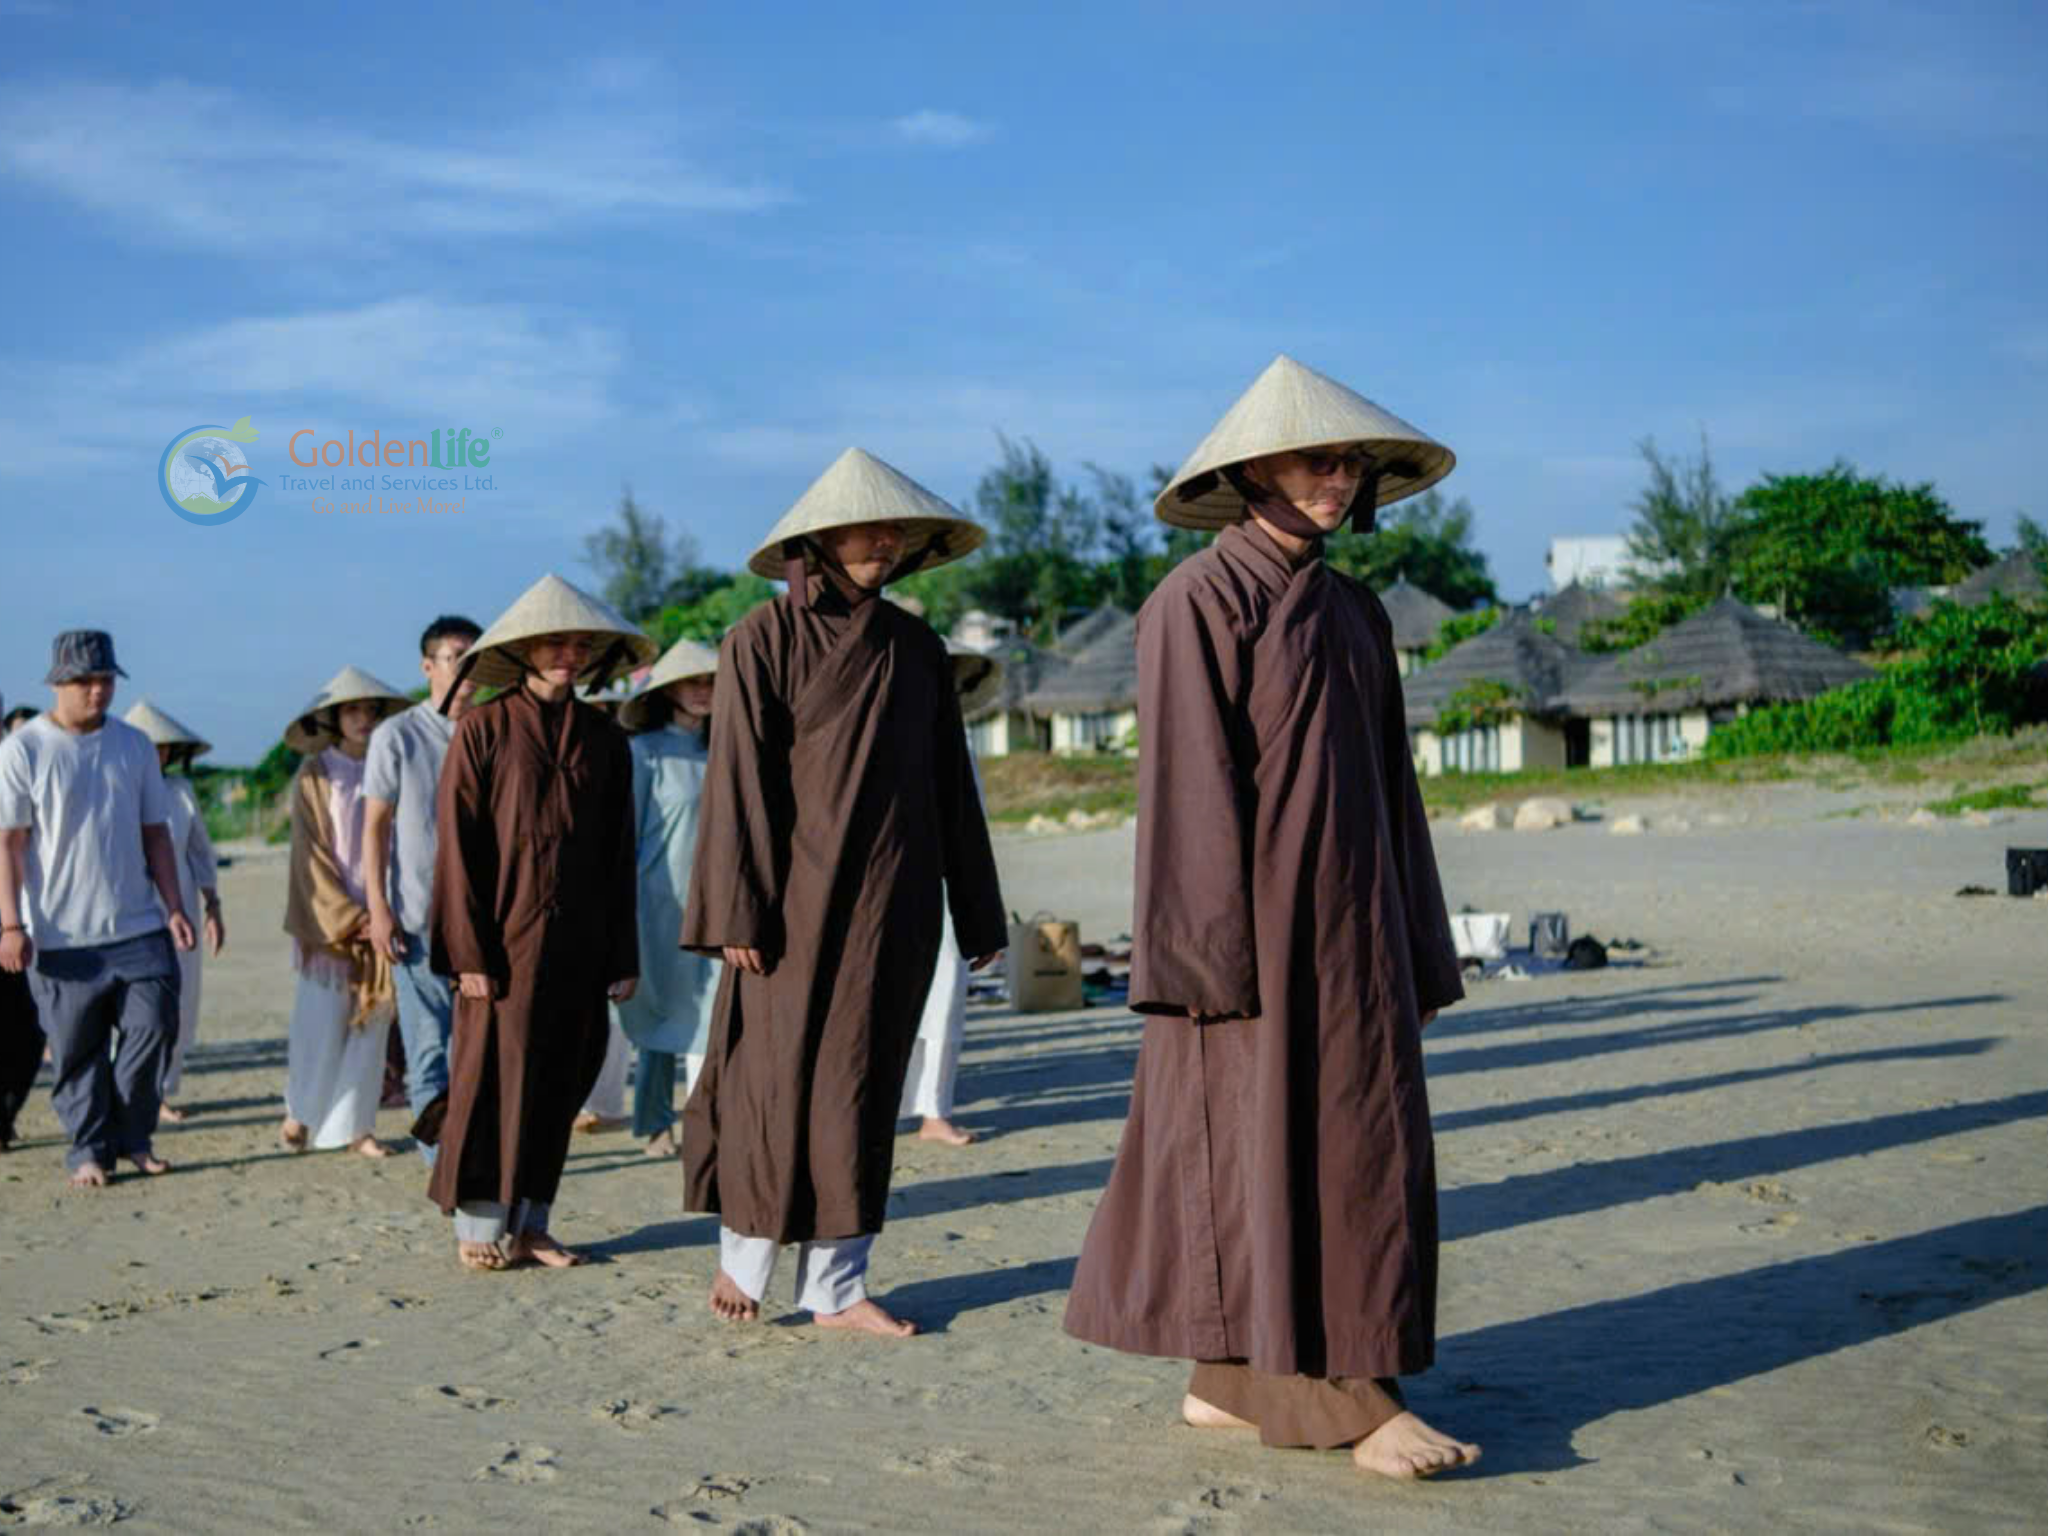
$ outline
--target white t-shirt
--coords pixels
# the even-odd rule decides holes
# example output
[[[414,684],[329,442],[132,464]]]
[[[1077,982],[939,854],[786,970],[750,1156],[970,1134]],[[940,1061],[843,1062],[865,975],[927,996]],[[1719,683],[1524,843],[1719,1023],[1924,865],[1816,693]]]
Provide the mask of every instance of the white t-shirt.
[[[143,851],[141,828],[167,823],[170,806],[154,746],[143,732],[111,716],[97,731],[76,735],[44,712],[0,742],[0,829],[30,828],[22,906],[24,922],[33,941],[44,950],[106,945],[161,929],[166,925]]]

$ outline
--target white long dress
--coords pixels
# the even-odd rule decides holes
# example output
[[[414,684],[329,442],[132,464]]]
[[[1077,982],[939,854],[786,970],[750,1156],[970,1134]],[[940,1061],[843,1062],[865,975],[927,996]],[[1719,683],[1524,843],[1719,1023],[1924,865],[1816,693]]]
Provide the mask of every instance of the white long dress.
[[[289,1031],[285,1100],[287,1117],[310,1127],[313,1148],[345,1148],[372,1132],[379,1105],[390,1016],[363,1028],[348,1028],[353,1002],[347,967],[320,955],[303,953],[295,942],[296,993]],[[336,858],[344,885],[359,902],[363,897],[360,863],[363,762],[329,747],[321,758],[330,783],[329,809],[337,843]]]
[[[170,807],[167,826],[177,863],[181,903],[200,941],[192,950],[178,952],[181,980],[178,1035],[162,1077],[161,1092],[166,1099],[177,1092],[181,1083],[184,1058],[196,1035],[201,1001],[204,929],[199,891],[218,886],[217,862],[191,780],[182,775],[168,775],[165,780]]]

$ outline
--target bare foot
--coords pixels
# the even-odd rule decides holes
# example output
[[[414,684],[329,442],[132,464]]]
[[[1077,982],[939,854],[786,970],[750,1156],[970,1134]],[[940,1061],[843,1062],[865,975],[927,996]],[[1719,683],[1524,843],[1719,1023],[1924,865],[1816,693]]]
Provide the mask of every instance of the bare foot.
[[[645,1145],[645,1155],[654,1158],[674,1157],[680,1155],[680,1146],[674,1134],[673,1128],[667,1128],[650,1138]]]
[[[68,1176],[69,1185],[73,1188],[82,1189],[94,1189],[106,1187],[109,1181],[106,1171],[96,1162],[88,1162],[73,1169]]]
[[[298,1153],[306,1151],[309,1141],[309,1127],[287,1116],[280,1127],[279,1140],[282,1147],[289,1152]]]
[[[149,1176],[159,1176],[171,1172],[171,1165],[166,1161],[157,1157],[152,1153],[143,1153],[138,1155],[132,1155],[129,1160],[138,1171]]]
[[[966,1147],[975,1141],[973,1134],[958,1127],[949,1119],[942,1117],[925,1117],[922,1122],[918,1135],[920,1139],[937,1142],[954,1147]]]
[[[593,1134],[617,1128],[627,1123],[622,1119],[603,1117],[591,1111],[586,1110],[579,1113],[572,1123],[572,1130],[579,1134]]]
[[[565,1268],[581,1266],[587,1262],[586,1256],[562,1245],[545,1232],[523,1232],[511,1237],[506,1246],[506,1255],[511,1263],[534,1262],[546,1267]]]
[[[350,1144],[350,1149],[363,1156],[374,1159],[384,1159],[393,1155],[392,1149],[377,1139],[374,1135],[366,1134]]]
[[[159,1118],[159,1124],[179,1124],[188,1119],[188,1113],[166,1101],[160,1105]]]
[[[872,1300],[862,1299],[839,1313],[813,1313],[813,1320],[819,1327],[868,1332],[888,1338],[907,1338],[918,1332],[915,1323],[893,1317]]]
[[[458,1241],[458,1259],[465,1268],[478,1271],[500,1271],[508,1268],[508,1260],[496,1242]]]
[[[1182,1408],[1184,1422],[1192,1427],[1206,1429],[1256,1429],[1254,1425],[1189,1393],[1184,1397]]]
[[[1481,1458],[1480,1446],[1457,1441],[1434,1430],[1411,1412],[1402,1412],[1352,1448],[1353,1462],[1362,1469],[1403,1480],[1430,1476],[1456,1467],[1473,1465]]]
[[[715,1316],[726,1322],[752,1322],[757,1320],[759,1313],[758,1304],[751,1298],[721,1269],[715,1279],[709,1295],[709,1305]]]

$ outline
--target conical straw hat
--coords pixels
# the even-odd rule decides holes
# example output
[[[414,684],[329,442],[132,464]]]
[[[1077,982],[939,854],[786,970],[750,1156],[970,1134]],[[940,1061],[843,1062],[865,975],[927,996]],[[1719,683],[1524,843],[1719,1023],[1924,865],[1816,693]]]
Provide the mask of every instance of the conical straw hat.
[[[849,448],[820,476],[779,521],[749,562],[749,569],[767,579],[785,578],[783,543],[828,529],[889,520],[905,525],[907,554],[930,550],[916,568],[923,571],[961,558],[985,542],[986,532],[939,497],[860,448]]]
[[[618,714],[619,723],[630,732],[646,730],[654,721],[659,692],[670,684],[693,678],[715,675],[718,667],[718,650],[688,638],[682,638],[663,653],[639,688],[623,705]]]
[[[368,700],[380,704],[380,719],[408,708],[412,701],[396,689],[351,664],[338,672],[288,726],[283,736],[287,746],[302,756],[312,756],[341,739],[331,711],[343,704]]]
[[[123,718],[126,723],[139,729],[157,746],[179,748],[187,761],[212,750],[211,745],[192,730],[144,698],[125,711]]]
[[[952,664],[955,687],[959,695],[959,709],[963,718],[970,717],[988,706],[1000,693],[1004,669],[999,657],[972,649],[949,638],[944,642]]]
[[[1277,357],[1222,417],[1156,499],[1155,514],[1167,524],[1192,529],[1218,529],[1239,521],[1246,511],[1243,498],[1219,470],[1266,454],[1361,442],[1382,464],[1376,505],[1386,506],[1424,490],[1448,474],[1456,462],[1451,450],[1357,393],[1283,354]]]
[[[461,660],[464,673],[482,686],[505,688],[519,684],[525,671],[520,655],[509,647],[548,634],[579,632],[595,635],[591,665],[577,681],[586,686],[602,688],[615,676],[651,662],[658,651],[654,642],[609,604],[549,572],[494,621]]]

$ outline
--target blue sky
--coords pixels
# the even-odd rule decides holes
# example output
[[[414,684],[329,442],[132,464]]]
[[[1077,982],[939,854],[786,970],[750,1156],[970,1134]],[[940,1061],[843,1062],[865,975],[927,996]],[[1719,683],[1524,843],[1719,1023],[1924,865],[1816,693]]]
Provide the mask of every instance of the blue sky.
[[[1705,429],[1729,484],[1848,458],[1867,471],[1929,481],[2004,544],[2021,509],[2048,516],[2048,25],[2038,4],[1193,4],[583,7],[542,17],[506,5],[251,9],[226,28],[160,6],[115,25],[102,7],[0,0],[0,171],[13,302],[0,346],[0,491],[7,503],[0,693],[39,704],[50,633],[88,623],[115,631],[134,697],[148,695],[248,762],[344,661],[410,684],[420,626],[444,609],[488,619],[548,568],[583,581],[582,538],[609,518],[622,485],[731,566],[842,447],[860,443],[955,500],[968,496],[1001,431],[1035,440],[1065,470],[1175,463],[1278,350],[1332,373],[1451,444],[1497,578],[1517,598],[1541,587],[1548,538],[1625,529],[1644,435],[1683,450]],[[323,517],[279,484],[291,432],[419,437],[435,426],[494,432],[493,481],[454,519]],[[251,472],[271,482],[245,518],[207,529],[174,518],[154,488],[157,458],[178,431],[246,415],[259,430]]]

